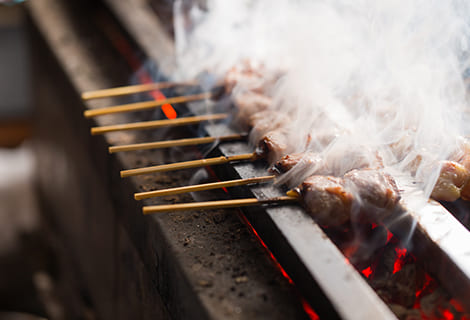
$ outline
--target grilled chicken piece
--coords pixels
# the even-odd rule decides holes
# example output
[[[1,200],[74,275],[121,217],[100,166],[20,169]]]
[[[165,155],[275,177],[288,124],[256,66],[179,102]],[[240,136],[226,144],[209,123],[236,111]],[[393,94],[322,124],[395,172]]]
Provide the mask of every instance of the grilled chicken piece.
[[[458,147],[457,149],[451,157],[451,161],[452,160],[462,165],[468,170],[470,170],[470,143],[466,138],[460,137],[460,138],[458,142]]]
[[[268,163],[272,164],[278,159],[287,154],[291,150],[291,146],[290,142],[288,138],[288,134],[282,129],[271,131],[265,134],[262,139],[259,140],[256,150],[256,153],[261,157],[265,159]]]
[[[303,169],[309,171],[310,175],[317,174],[340,176],[354,169],[374,168],[379,169],[384,167],[382,159],[377,153],[370,155],[363,150],[344,153],[339,160],[335,158],[331,160],[328,158],[325,159],[322,154],[311,152],[288,154],[277,161],[271,169],[272,172],[285,173],[290,170],[295,166],[299,165]]]
[[[234,103],[237,108],[236,122],[245,127],[249,126],[251,122],[250,118],[259,112],[266,111],[271,103],[272,103],[272,99],[264,95],[254,92],[248,91],[248,92],[236,95],[233,99]]]
[[[268,69],[262,64],[246,60],[231,68],[226,74],[224,78],[224,85],[227,93],[231,93],[240,89],[255,92],[260,94],[269,92],[286,72],[285,70],[279,69],[276,70]]]
[[[248,89],[252,91],[257,91],[258,93],[262,93],[262,85],[264,81],[264,68],[261,66],[255,66],[252,62],[246,61],[243,63],[235,66],[230,69],[226,74],[224,80],[224,85],[227,93],[231,93],[235,87],[237,87],[239,84],[243,86],[243,88]]]
[[[342,178],[327,176],[316,175],[308,177],[295,191],[301,195],[304,206],[309,213],[321,224],[327,226],[338,226],[343,224],[350,220],[352,213],[359,217],[362,213],[375,214],[380,214],[379,219],[383,219],[387,217],[397,208],[400,198],[398,189],[392,177],[381,170],[371,169],[360,169],[351,171]]]
[[[318,154],[310,152],[303,153],[297,153],[289,154],[284,156],[279,160],[270,168],[270,172],[280,174],[285,173],[291,169],[298,164],[307,166],[312,167],[320,165],[323,161],[321,159]]]
[[[327,226],[338,226],[343,224],[350,219],[351,206],[353,202],[353,195],[344,188],[344,180],[340,178],[329,176],[314,175],[308,178],[295,191],[301,195],[303,204],[307,211],[309,213],[314,217],[319,224]]]
[[[470,178],[470,173],[463,165],[453,161],[443,161],[442,164],[441,170],[437,181],[432,192],[431,197],[436,200],[449,201],[454,201],[460,198],[461,194],[466,200],[470,195],[470,189],[467,182]]]
[[[251,116],[249,124],[251,128],[250,135],[250,142],[254,145],[258,145],[260,142],[268,133],[276,131],[281,131],[277,135],[279,136],[283,135],[287,136],[282,140],[286,140],[289,133],[288,129],[289,121],[287,118],[283,118],[275,113],[268,111],[262,111]]]
[[[460,196],[463,200],[468,201],[470,201],[470,179],[466,181],[466,182],[462,187],[460,191]]]
[[[345,186],[347,190],[353,194],[355,203],[361,210],[365,210],[368,212],[379,212],[382,214],[381,219],[385,218],[394,209],[395,209],[400,199],[399,191],[393,178],[388,174],[381,170],[373,169],[357,169],[351,171],[344,175]]]

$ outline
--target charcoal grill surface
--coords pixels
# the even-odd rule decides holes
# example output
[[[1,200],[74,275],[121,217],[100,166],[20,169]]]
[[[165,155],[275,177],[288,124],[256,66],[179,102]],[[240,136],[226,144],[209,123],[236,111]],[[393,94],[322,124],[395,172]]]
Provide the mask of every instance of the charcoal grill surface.
[[[295,281],[302,293],[321,313],[333,315],[346,319],[393,319],[394,315],[389,310],[351,265],[347,263],[344,257],[313,220],[299,206],[286,206],[277,208],[261,209],[245,209],[246,215]],[[442,233],[443,228],[437,228],[439,224],[453,225],[457,222],[448,218],[449,213],[433,206],[439,212],[439,219],[428,220],[429,215],[424,212],[410,214],[406,224],[394,227],[397,234],[417,222],[416,243],[421,242],[423,257],[442,257],[444,266],[453,272],[438,274],[441,280],[449,281],[449,291],[468,302],[468,253],[464,250],[457,250],[455,244],[468,238],[466,230],[459,229],[458,237],[448,236],[448,232]],[[148,225],[149,220],[127,214],[119,218],[124,221],[132,242],[136,240],[136,246],[144,249],[140,252],[147,266],[157,262],[148,257],[158,244],[147,244],[138,233],[143,232],[155,236],[151,229],[166,220],[158,217],[149,218],[155,223]],[[149,57],[157,61],[162,61],[171,49],[155,50],[155,41],[152,35],[154,31],[136,27],[136,19],[123,20],[124,24]],[[245,163],[217,168],[221,177],[228,178],[249,177],[266,175],[265,165],[261,163]],[[283,192],[278,187],[266,186],[250,188],[237,188],[233,196],[247,196],[254,195],[260,199],[279,195]],[[230,155],[254,151],[245,143],[226,143],[213,150],[213,154]],[[137,179],[122,181],[112,177],[112,183],[122,183],[116,196],[121,198],[123,192],[131,193],[144,181]],[[132,6],[133,1],[108,1],[109,5],[120,15],[126,16],[126,10],[139,10],[139,6]],[[117,154],[113,159],[114,163],[113,174],[124,166],[135,166],[136,162],[129,157]],[[218,125],[214,124],[204,127],[209,134],[215,136],[229,133],[231,129],[225,124]],[[132,204],[128,201],[122,201],[124,211],[136,212],[139,204]],[[120,140],[115,137],[126,137],[131,140],[128,135],[105,135],[106,144]],[[113,123],[117,118],[112,117],[97,121],[101,125]],[[149,156],[147,161],[158,158],[155,153],[149,152],[140,155]],[[88,89],[82,82],[73,83],[78,90]],[[205,109],[202,104],[192,104],[191,109]],[[141,14],[141,21],[151,21],[146,13]],[[171,46],[171,42],[160,40],[163,47]],[[67,55],[58,58],[66,65]],[[96,152],[106,152],[104,146]],[[36,0],[44,4],[48,1]],[[68,72],[75,71],[71,67]],[[92,74],[94,70],[86,70]],[[140,162],[140,166],[148,164]],[[459,282],[462,286],[457,288]]]

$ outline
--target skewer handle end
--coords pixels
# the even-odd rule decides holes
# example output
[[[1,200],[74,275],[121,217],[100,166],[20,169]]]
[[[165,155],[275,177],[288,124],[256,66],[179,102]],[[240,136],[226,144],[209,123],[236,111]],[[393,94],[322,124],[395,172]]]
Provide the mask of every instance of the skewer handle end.
[[[83,113],[84,117],[87,118],[91,118],[93,113],[89,112],[93,110],[85,110]]]

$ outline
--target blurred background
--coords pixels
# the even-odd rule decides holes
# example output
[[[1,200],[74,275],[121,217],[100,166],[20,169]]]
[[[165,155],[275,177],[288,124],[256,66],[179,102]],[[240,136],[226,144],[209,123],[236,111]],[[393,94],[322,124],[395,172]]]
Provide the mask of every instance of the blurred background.
[[[16,147],[22,143],[31,133],[30,126],[31,115],[30,82],[30,69],[28,57],[27,41],[25,33],[24,22],[24,8],[20,5],[10,6],[0,5],[0,65],[1,69],[0,78],[0,146],[4,147]]]
[[[32,135],[32,122],[33,112],[31,94],[31,72],[29,55],[33,53],[28,50],[28,43],[25,28],[25,9],[23,5],[4,4],[0,0],[0,170],[0,319],[39,319],[48,314],[45,310],[49,308],[56,313],[60,313],[60,306],[54,306],[49,275],[51,261],[46,247],[38,229],[38,211],[33,184],[34,157],[28,142]]]

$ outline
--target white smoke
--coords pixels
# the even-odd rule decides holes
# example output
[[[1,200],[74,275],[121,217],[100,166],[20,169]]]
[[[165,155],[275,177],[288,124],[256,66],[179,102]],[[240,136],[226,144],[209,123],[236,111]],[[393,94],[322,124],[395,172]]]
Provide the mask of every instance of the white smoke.
[[[417,183],[429,195],[438,175],[430,173],[430,168],[438,169],[436,163],[442,159],[448,159],[457,147],[457,138],[468,133],[464,121],[468,113],[464,75],[469,66],[468,43],[470,36],[470,3],[463,1],[416,0],[412,1],[377,0],[275,0],[208,0],[204,10],[195,5],[184,11],[182,0],[175,2],[175,33],[179,71],[177,77],[187,79],[206,71],[221,79],[229,69],[247,59],[262,63],[267,70],[281,70],[285,73],[271,93],[274,99],[272,111],[292,117],[291,141],[298,151],[310,150],[321,154],[332,166],[333,174],[340,175],[351,166],[351,159],[343,155],[354,153],[359,147],[362,158],[368,154],[373,160],[379,152],[386,166],[394,170],[399,169],[415,177]],[[309,134],[312,138],[308,146],[298,142]],[[293,179],[296,184],[305,176],[305,172]],[[334,137],[325,142],[323,137]],[[418,168],[416,158],[421,159]]]

